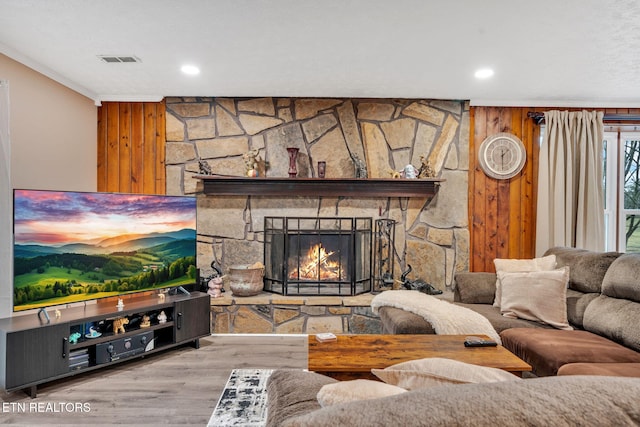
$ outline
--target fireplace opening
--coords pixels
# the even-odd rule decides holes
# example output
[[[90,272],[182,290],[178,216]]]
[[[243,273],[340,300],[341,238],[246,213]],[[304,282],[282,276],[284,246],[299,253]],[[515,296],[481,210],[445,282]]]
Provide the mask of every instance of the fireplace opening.
[[[265,217],[265,241],[264,262],[265,268],[264,287],[265,291],[286,295],[355,295],[371,291],[371,258],[372,218],[318,218],[296,217]]]

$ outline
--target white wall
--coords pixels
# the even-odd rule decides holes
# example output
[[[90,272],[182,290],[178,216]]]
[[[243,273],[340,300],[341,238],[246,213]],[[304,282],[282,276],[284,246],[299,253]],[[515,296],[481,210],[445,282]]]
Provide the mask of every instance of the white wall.
[[[69,89],[5,56],[0,53],[0,80],[8,80],[10,89],[9,118],[11,160],[8,172],[6,163],[0,162],[0,177],[11,176],[11,188],[89,191],[97,191],[97,109],[92,100]],[[12,311],[12,257],[0,257],[0,317],[8,317]],[[12,215],[12,191],[0,193],[0,215]],[[3,221],[0,225],[0,249],[5,250],[8,242],[12,242],[12,225],[8,227]],[[7,259],[11,260],[8,265],[3,265]]]
[[[12,246],[10,236],[10,231],[12,227],[11,180],[10,172],[11,156],[11,152],[9,128],[9,81],[0,79],[0,202],[0,280],[4,280],[4,277],[12,271]],[[4,293],[0,293],[0,316],[3,317],[10,305],[11,300]]]

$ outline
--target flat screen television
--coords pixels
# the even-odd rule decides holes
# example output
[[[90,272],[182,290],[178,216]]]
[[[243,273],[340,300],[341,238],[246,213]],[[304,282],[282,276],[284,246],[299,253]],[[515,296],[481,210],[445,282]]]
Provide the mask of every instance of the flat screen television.
[[[188,196],[175,196],[15,189],[14,194],[14,251],[13,310],[18,311],[40,308],[126,294],[195,283],[197,279],[196,260],[196,198]]]

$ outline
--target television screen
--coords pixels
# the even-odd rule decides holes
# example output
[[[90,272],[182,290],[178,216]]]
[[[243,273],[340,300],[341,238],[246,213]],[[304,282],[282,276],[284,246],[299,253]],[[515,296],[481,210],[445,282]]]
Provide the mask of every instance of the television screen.
[[[45,307],[193,283],[196,279],[196,198],[187,196],[175,196],[33,190],[14,190],[14,311]]]

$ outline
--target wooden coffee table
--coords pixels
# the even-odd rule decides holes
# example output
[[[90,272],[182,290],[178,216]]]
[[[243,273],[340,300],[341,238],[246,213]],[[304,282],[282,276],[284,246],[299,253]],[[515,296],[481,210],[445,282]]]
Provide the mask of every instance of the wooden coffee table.
[[[500,345],[493,347],[464,347],[465,335],[432,335],[428,334],[414,335],[397,334],[399,335],[337,335],[337,341],[320,343],[316,340],[315,335],[310,335],[308,341],[308,370],[320,373],[342,380],[360,378],[376,379],[370,371],[374,368],[382,369],[401,362],[431,357],[447,358],[478,365],[502,369],[520,376],[526,371],[531,371],[531,366]],[[481,337],[488,339],[486,335],[473,335]]]

